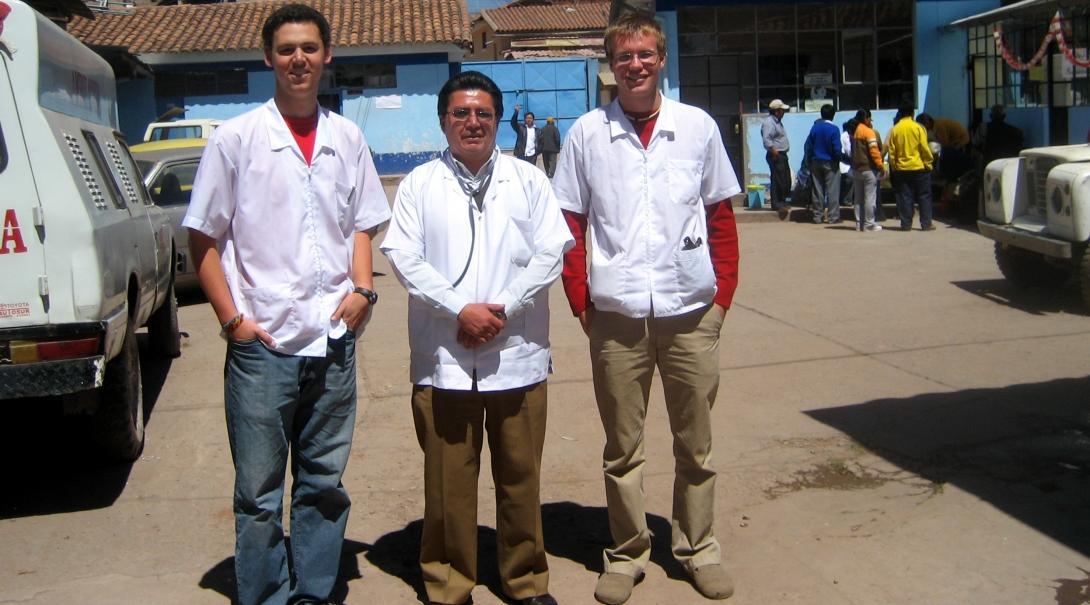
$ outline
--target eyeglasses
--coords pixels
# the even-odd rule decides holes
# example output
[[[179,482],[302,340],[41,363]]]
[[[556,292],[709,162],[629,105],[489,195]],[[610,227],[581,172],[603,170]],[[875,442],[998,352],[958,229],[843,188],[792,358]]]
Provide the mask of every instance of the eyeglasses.
[[[657,59],[659,55],[658,51],[645,50],[635,53],[627,52],[614,55],[613,59],[614,63],[621,64],[629,64],[635,56],[641,64],[645,64],[654,63]]]
[[[457,108],[447,112],[454,120],[459,122],[468,120],[471,114],[476,116],[479,122],[486,123],[492,122],[496,115],[490,110],[482,109]]]

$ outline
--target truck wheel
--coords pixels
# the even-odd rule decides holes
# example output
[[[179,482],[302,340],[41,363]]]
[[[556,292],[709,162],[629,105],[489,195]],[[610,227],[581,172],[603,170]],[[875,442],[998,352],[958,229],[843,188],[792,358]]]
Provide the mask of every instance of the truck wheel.
[[[180,356],[180,333],[177,314],[177,301],[172,280],[166,299],[161,305],[151,316],[148,321],[149,345],[152,352],[161,357],[175,358]]]
[[[98,406],[94,418],[94,438],[105,456],[112,459],[128,462],[136,460],[142,451],[144,443],[144,416],[139,352],[135,331],[131,321],[127,326],[121,352],[106,365],[104,383],[98,394]]]
[[[995,247],[995,256],[998,267],[1005,278],[1017,287],[1025,289],[1034,287],[1051,288],[1061,286],[1070,276],[1070,272],[1065,269],[1048,263],[1042,256],[1022,249],[996,242]]]

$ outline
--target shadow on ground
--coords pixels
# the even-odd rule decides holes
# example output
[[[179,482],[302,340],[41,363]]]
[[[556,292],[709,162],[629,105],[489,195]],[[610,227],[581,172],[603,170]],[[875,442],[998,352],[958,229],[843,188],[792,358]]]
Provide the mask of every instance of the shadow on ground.
[[[61,397],[45,398],[27,398],[5,401],[5,421],[0,432],[0,458],[7,460],[8,487],[0,495],[0,519],[6,519],[104,508],[113,504],[123,491],[133,464],[109,462],[99,457],[90,436],[92,423],[88,413],[75,410],[71,403],[67,407]],[[145,425],[150,419],[172,363],[170,359],[158,358],[147,353],[146,334],[139,334],[138,339],[141,357]]]
[[[949,393],[931,393],[903,399],[881,399],[855,405],[807,411],[808,415],[850,436],[872,452],[936,484],[951,484],[971,493],[1014,518],[1084,555],[1090,555],[1090,410],[1090,376],[990,389],[972,389]]]
[[[1085,314],[1086,311],[1083,306],[1078,289],[1072,282],[1058,288],[1044,288],[1020,289],[1004,279],[987,280],[956,281],[951,284],[965,291],[995,303],[1035,315],[1054,313]]]
[[[580,565],[590,573],[597,574],[602,571],[602,551],[610,542],[607,510],[602,507],[588,507],[572,502],[544,503],[542,510],[546,550],[550,556],[569,559]],[[363,544],[350,541],[346,542],[338,586],[348,579],[361,577],[354,556],[361,551],[372,565],[388,575],[399,578],[412,588],[421,602],[427,602],[419,569],[418,560],[422,521],[417,519],[399,530],[385,534],[372,544]],[[491,527],[478,526],[478,585],[485,587],[498,598],[506,600],[500,581],[496,553],[496,531]],[[648,515],[649,527],[653,535],[652,564],[661,566],[670,578],[684,581],[686,576],[670,551],[670,524],[668,520],[656,515]],[[345,595],[338,592],[334,595],[341,600]],[[231,574],[229,564],[225,573]],[[207,580],[214,570],[205,575]]]
[[[347,598],[348,592],[348,582],[362,578],[358,563],[358,555],[367,550],[367,545],[353,540],[345,540],[341,552],[339,573],[332,592],[328,597],[335,603],[343,602]],[[198,584],[201,588],[214,591],[224,596],[232,603],[237,603],[236,579],[234,568],[234,557],[227,557],[205,572]],[[291,559],[291,537],[285,537],[285,546],[288,554],[289,568],[292,564]]]

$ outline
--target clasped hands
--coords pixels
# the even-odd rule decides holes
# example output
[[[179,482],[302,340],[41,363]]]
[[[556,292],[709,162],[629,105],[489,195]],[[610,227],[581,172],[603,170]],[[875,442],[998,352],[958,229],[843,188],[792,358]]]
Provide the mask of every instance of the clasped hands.
[[[501,304],[487,303],[470,303],[463,307],[457,317],[459,328],[457,336],[458,343],[469,349],[476,348],[493,340],[506,326],[505,306]]]

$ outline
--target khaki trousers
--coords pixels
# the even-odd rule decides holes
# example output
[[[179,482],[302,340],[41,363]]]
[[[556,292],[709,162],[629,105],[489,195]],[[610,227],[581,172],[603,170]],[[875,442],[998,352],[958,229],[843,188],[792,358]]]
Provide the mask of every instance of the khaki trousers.
[[[425,457],[425,509],[419,561],[428,599],[438,603],[462,604],[468,600],[477,580],[477,487],[483,431],[487,431],[496,495],[497,519],[497,551],[502,588],[507,595],[517,600],[548,593],[549,573],[544,547],[539,492],[539,478],[546,423],[547,393],[546,381],[528,387],[497,392],[459,391],[416,386],[413,390],[412,405],[416,434]]]
[[[697,567],[721,562],[720,546],[713,533],[715,472],[712,467],[710,413],[716,397],[719,381],[718,346],[722,320],[717,309],[712,305],[683,315],[671,317],[630,318],[616,313],[597,311],[590,328],[590,349],[596,398],[606,437],[603,458],[605,487],[613,546],[603,551],[605,571],[637,576],[644,571],[650,555],[651,543],[645,515],[643,484],[644,451],[643,436],[653,372],[658,366],[672,432],[675,463],[672,521],[672,550],[675,557],[690,573]]]

